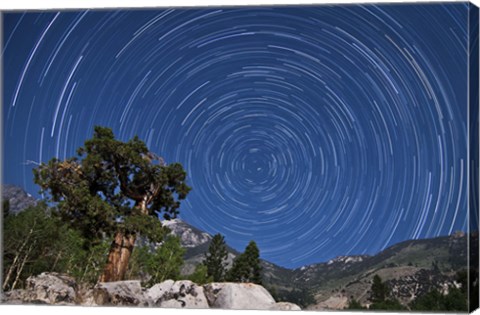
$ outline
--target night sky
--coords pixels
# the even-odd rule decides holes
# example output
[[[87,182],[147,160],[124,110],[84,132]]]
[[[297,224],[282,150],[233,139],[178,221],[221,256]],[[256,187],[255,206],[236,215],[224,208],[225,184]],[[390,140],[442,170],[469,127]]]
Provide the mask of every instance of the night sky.
[[[4,183],[17,184],[36,197],[39,189],[32,181],[33,163],[69,157],[91,136],[95,125],[110,126],[119,139],[127,140],[138,134],[152,151],[165,158],[166,163],[180,161],[188,172],[188,182],[193,189],[180,208],[182,220],[210,233],[222,233],[230,246],[242,251],[251,239],[257,242],[263,258],[282,266],[294,267],[328,260],[339,255],[376,253],[388,246],[404,240],[440,236],[467,229],[467,3],[415,5],[371,5],[184,9],[7,13],[3,17],[3,85]]]

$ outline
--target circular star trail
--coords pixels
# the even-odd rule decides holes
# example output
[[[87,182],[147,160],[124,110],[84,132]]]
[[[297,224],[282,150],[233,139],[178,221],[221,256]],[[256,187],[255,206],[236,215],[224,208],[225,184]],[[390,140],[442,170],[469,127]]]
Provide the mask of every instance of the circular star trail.
[[[242,251],[249,240],[256,240],[263,258],[286,267],[294,267],[326,260],[339,255],[375,253],[401,240],[434,237],[467,228],[467,45],[467,5],[459,3],[427,5],[370,5],[139,10],[4,13],[4,182],[18,184],[34,195],[39,190],[32,182],[32,167],[53,157],[64,158],[74,155],[76,148],[91,136],[94,125],[111,126],[119,139],[126,140],[137,135],[168,162],[181,162],[187,171],[192,191],[180,208],[182,220],[208,232],[225,234],[228,244]]]

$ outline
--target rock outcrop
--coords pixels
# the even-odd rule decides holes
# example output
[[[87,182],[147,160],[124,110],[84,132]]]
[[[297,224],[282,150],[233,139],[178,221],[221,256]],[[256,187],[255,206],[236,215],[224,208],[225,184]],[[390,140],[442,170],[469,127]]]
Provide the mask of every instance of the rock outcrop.
[[[445,275],[438,271],[425,269],[421,269],[413,275],[409,275],[395,279],[393,279],[386,281],[387,285],[391,288],[391,295],[395,298],[406,304],[409,303],[417,297],[425,294],[434,289],[438,290],[441,294],[447,294],[450,287],[460,288],[460,284],[455,281],[455,277]]]
[[[278,302],[273,305],[273,306],[268,309],[270,310],[274,310],[291,311],[300,311],[301,309],[298,305],[288,302]]]
[[[192,282],[187,280],[175,282],[171,280],[168,280],[155,285],[145,292],[151,306],[165,307],[170,308],[209,308],[207,300],[205,296],[203,287],[199,286]]]
[[[74,279],[68,276],[55,273],[43,273],[35,277],[29,277],[26,281],[26,289],[22,290],[15,290],[5,293],[5,300],[13,304],[27,303],[38,304],[74,305],[77,301],[77,285]]]
[[[6,303],[13,304],[27,303],[65,305],[104,306],[128,306],[201,309],[210,308],[234,309],[271,310],[301,310],[297,305],[285,302],[276,303],[268,291],[262,286],[250,283],[212,283],[202,286],[196,284],[191,281],[185,280],[178,281],[168,280],[157,284],[148,289],[142,288],[141,282],[137,280],[99,283],[93,288],[85,288],[78,286],[71,277],[55,273],[43,273],[36,277],[27,278],[27,286],[25,290],[15,290],[5,293],[3,298]]]
[[[272,308],[276,302],[267,290],[262,286],[250,283],[211,283],[204,286],[206,297],[211,308],[232,309],[247,309],[264,310]]]
[[[148,303],[145,297],[140,281],[134,281],[101,282],[96,285],[93,291],[93,297],[96,305],[124,306],[148,306]]]
[[[200,231],[192,226],[187,224],[179,219],[174,219],[170,220],[163,220],[162,224],[170,229],[172,234],[179,237],[181,242],[182,247],[186,248],[190,248],[197,247],[210,241],[212,237],[208,233]]]
[[[28,207],[36,205],[36,199],[32,196],[25,192],[22,188],[12,185],[1,185],[2,195],[2,200],[9,200],[9,210],[11,214],[17,214]]]
[[[1,296],[1,303],[16,304],[21,304],[28,303],[27,300],[27,290],[16,289],[7,292],[3,292]]]

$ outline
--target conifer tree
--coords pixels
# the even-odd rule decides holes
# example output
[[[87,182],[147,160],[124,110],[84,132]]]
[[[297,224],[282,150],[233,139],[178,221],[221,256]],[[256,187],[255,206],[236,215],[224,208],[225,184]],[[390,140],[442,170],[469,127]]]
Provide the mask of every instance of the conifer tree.
[[[365,308],[355,299],[353,297],[349,302],[348,307],[346,307],[346,309],[353,310],[360,310]]]
[[[380,302],[385,301],[386,298],[388,293],[388,289],[384,283],[383,283],[381,278],[377,275],[376,274],[373,278],[373,282],[371,288],[371,300],[374,302]]]
[[[250,282],[262,285],[261,270],[259,254],[259,249],[254,241],[250,241],[250,242],[246,248],[244,253],[240,255],[236,258],[230,271],[228,279],[231,281],[240,282]]]
[[[259,250],[255,242],[251,241],[248,245],[245,251],[245,253],[247,264],[250,270],[249,271],[250,273],[249,278],[250,282],[252,282],[258,284],[262,284],[261,275],[261,270],[259,254]]]
[[[212,278],[214,282],[220,282],[225,280],[225,276],[227,263],[226,261],[228,254],[224,238],[221,234],[216,234],[212,239],[208,251],[205,255],[205,259],[203,263],[207,268],[207,275]]]
[[[154,242],[161,242],[168,232],[157,218],[161,213],[166,220],[177,216],[181,200],[185,199],[190,189],[186,182],[186,174],[181,164],[177,163],[166,165],[163,159],[150,152],[144,142],[137,137],[125,142],[115,139],[112,129],[96,126],[92,139],[86,141],[83,147],[78,149],[78,156],[61,161],[55,158],[33,170],[35,181],[46,195],[48,201],[56,205],[59,214],[63,221],[79,231],[94,244],[106,236],[113,239],[105,268],[99,280],[103,282],[123,280],[138,233]]]
[[[244,254],[239,254],[241,255],[237,256],[233,262],[232,268],[228,271],[227,276],[227,280],[233,282],[248,282],[248,268]]]

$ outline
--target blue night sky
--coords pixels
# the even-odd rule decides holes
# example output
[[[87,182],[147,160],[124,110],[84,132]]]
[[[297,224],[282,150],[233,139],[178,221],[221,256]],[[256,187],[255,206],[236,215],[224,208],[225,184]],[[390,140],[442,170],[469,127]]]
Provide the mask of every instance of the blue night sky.
[[[282,266],[294,267],[327,260],[339,255],[374,253],[403,240],[447,235],[467,228],[467,3],[414,5],[371,5],[140,10],[126,11],[17,12],[3,14],[3,86],[4,182],[18,185],[37,197],[39,188],[32,182],[32,162],[45,162],[53,157],[68,158],[91,136],[95,125],[110,126],[119,139],[127,140],[136,135],[145,140],[150,149],[170,162],[180,161],[188,172],[188,183],[194,188],[180,208],[181,219],[207,232],[224,234],[228,244],[242,251],[250,239],[256,240],[263,258]]]

